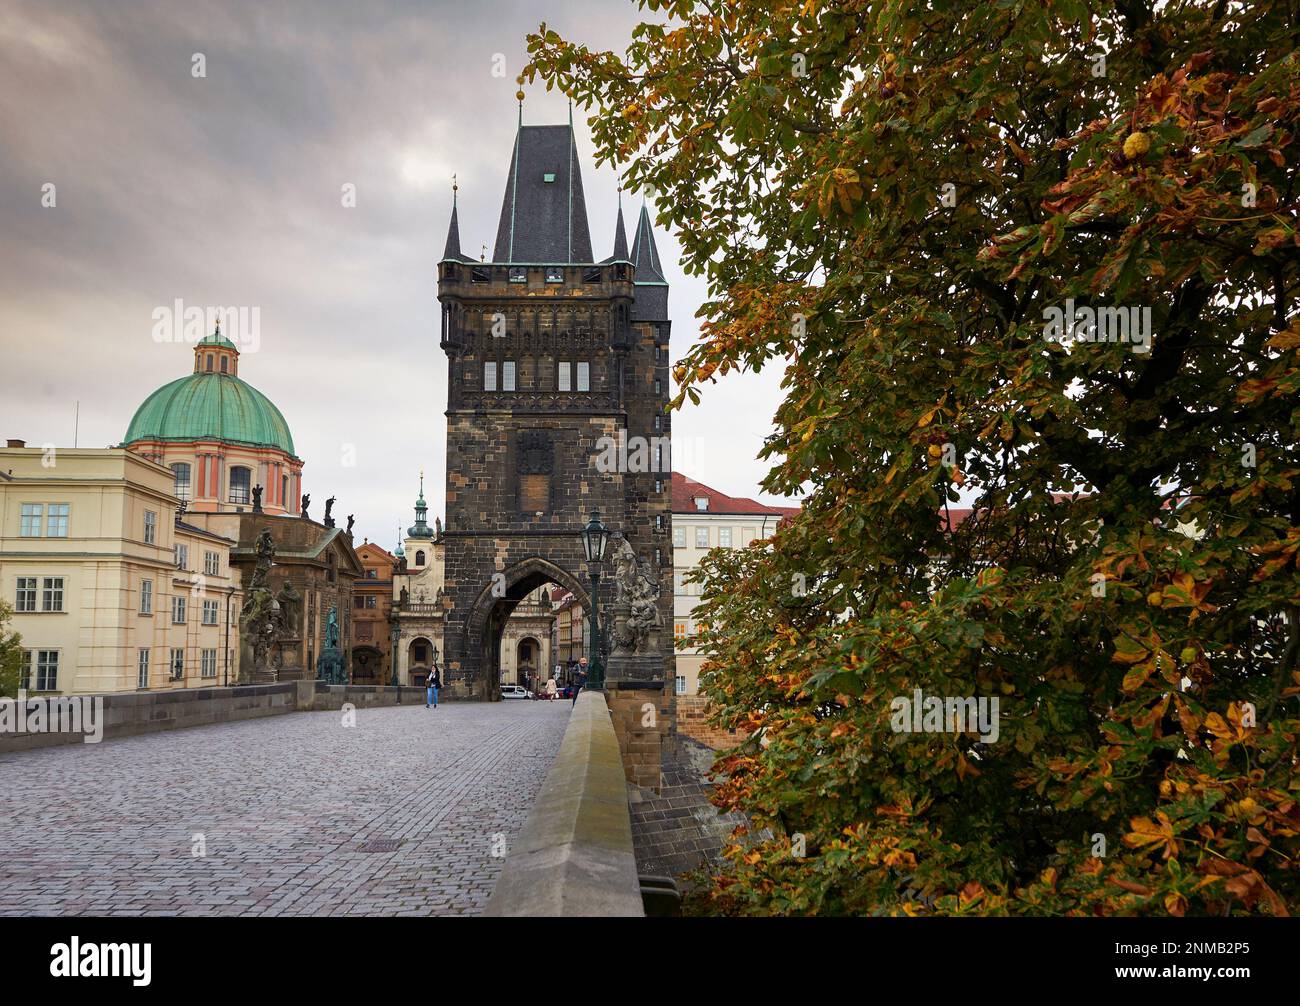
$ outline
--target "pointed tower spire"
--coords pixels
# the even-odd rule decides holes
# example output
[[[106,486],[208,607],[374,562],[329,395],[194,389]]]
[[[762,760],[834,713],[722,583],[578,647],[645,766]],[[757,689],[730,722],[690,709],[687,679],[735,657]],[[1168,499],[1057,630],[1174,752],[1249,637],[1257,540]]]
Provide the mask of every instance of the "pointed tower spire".
[[[632,248],[631,259],[636,268],[636,282],[641,283],[653,282],[666,283],[666,278],[662,271],[648,208],[643,201]]]
[[[613,254],[610,261],[630,261],[625,233],[625,227],[621,203],[621,185],[618,191],[618,206]]]
[[[453,175],[453,206],[446,243],[442,260],[463,260],[460,245],[457,198],[458,186],[456,175]]]
[[[635,233],[631,255],[631,260],[634,266],[634,300],[632,310],[632,320],[668,321],[668,284],[661,265],[648,209],[644,201],[642,206]]]
[[[415,505],[415,523],[407,532],[407,538],[433,538],[433,533],[427,523],[427,506],[423,494],[423,471],[421,468],[420,477],[420,493]]]

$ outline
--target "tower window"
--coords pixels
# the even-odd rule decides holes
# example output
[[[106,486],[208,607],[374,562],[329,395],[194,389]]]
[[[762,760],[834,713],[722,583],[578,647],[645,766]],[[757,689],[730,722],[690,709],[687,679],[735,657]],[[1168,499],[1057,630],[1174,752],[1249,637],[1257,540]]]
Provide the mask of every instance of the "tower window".
[[[206,359],[206,372],[212,372],[213,368],[213,358],[212,354],[207,354]]]
[[[424,567],[426,558],[424,550],[417,550],[415,557],[415,565],[418,567]]]
[[[559,362],[557,365],[557,390],[563,392],[567,392],[571,391],[571,366],[569,362]]]
[[[590,391],[590,365],[587,361],[577,362],[577,386],[576,390],[580,392],[586,392]]]
[[[485,361],[484,366],[483,391],[496,391],[497,385],[497,365],[495,361]]]
[[[515,361],[508,360],[503,362],[502,367],[502,390],[508,392],[512,392],[516,390],[516,366]]]
[[[224,374],[228,372],[228,357],[223,356],[220,361],[220,372]]]

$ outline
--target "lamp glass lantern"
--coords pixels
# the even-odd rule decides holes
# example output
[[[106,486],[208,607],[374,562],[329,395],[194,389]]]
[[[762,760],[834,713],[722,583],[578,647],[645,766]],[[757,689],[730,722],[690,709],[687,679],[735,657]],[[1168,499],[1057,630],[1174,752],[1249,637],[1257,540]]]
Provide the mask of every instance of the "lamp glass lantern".
[[[593,511],[589,521],[581,533],[585,555],[588,562],[597,564],[602,563],[609,537],[609,531],[600,520],[598,511]]]

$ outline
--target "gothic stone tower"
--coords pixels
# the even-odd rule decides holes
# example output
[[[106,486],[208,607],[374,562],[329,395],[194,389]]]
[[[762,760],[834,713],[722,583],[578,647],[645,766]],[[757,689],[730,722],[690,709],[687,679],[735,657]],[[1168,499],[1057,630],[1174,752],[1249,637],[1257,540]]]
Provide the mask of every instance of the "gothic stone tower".
[[[671,458],[669,453],[667,288],[648,215],[643,207],[630,255],[620,206],[612,256],[597,263],[592,248],[572,126],[521,126],[516,134],[492,261],[477,261],[462,254],[455,204],[439,275],[441,345],[448,359],[446,482],[446,670],[451,686],[475,698],[498,698],[498,638],[512,607],[548,580],[571,590],[587,608],[590,586],[579,533],[593,511],[658,572],[663,675],[654,682],[610,682],[611,692],[635,685],[662,692],[661,708],[670,730],[675,677],[672,650]],[[600,588],[602,617],[613,603],[612,566],[605,562]]]

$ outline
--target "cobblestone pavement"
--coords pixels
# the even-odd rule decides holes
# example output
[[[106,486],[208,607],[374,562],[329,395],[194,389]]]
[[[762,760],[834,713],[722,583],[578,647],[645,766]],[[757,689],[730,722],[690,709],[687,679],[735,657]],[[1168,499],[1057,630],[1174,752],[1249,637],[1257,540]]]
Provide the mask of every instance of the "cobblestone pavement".
[[[481,912],[501,870],[501,854],[520,830],[559,748],[570,710],[568,702],[506,701],[357,709],[354,727],[345,728],[339,712],[304,713],[0,755],[0,915],[469,915]],[[361,851],[364,842],[400,840],[395,852]]]

